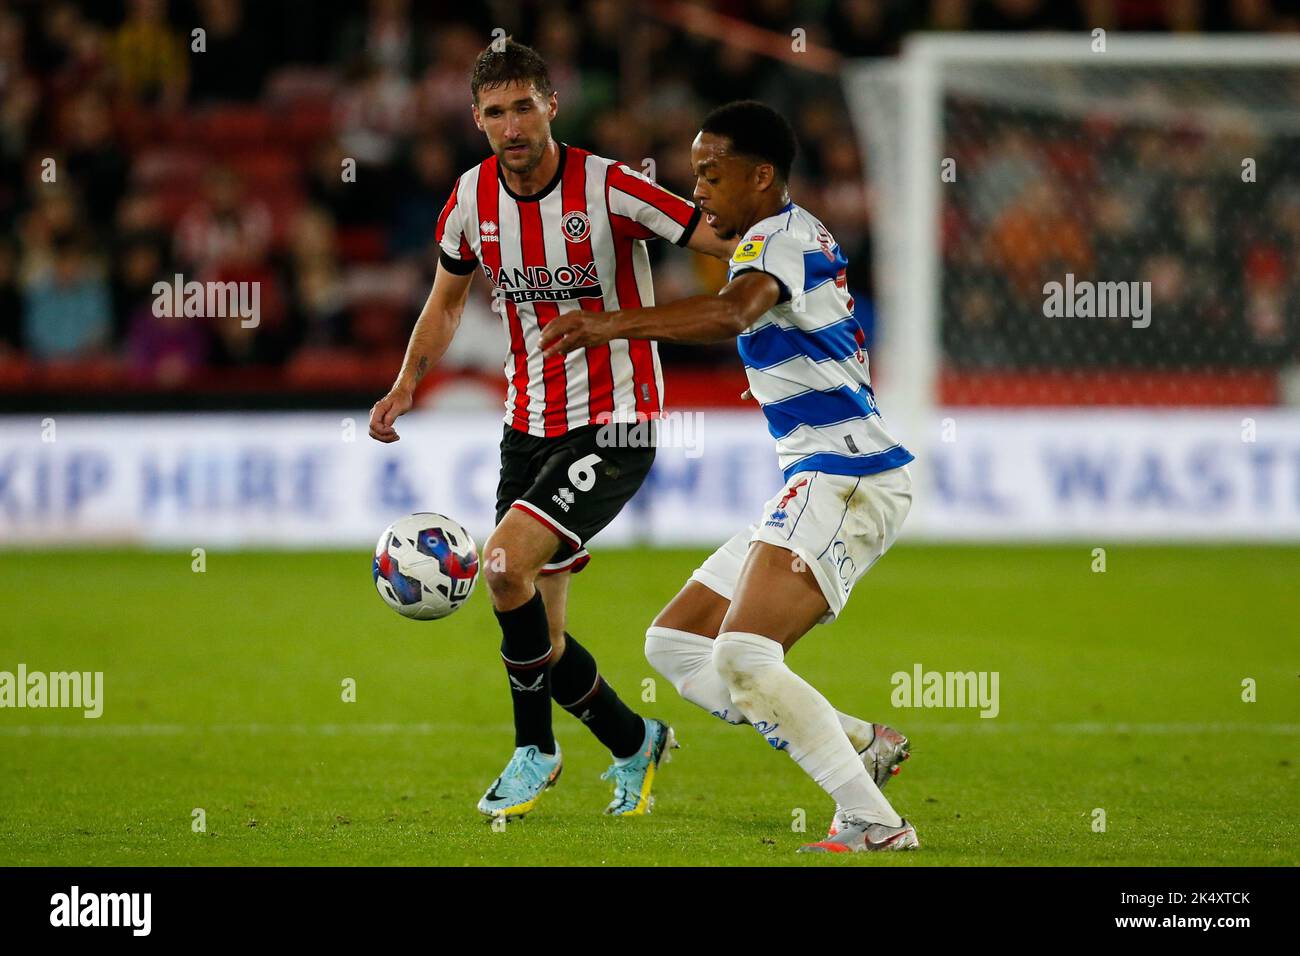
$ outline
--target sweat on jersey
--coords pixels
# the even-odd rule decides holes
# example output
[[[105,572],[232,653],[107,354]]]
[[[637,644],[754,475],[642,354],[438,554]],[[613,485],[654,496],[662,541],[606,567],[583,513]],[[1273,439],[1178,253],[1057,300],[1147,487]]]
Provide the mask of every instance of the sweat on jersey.
[[[729,264],[729,279],[753,270],[773,276],[782,290],[778,303],[754,322],[736,339],[752,394],[762,407],[786,479],[804,470],[858,476],[890,470],[912,461],[914,456],[885,430],[871,385],[864,335],[853,313],[853,301],[847,289],[847,259],[827,228],[807,211],[791,202],[775,215],[757,222],[741,239]]]
[[[615,340],[605,345],[542,359],[540,332],[552,318],[572,310],[604,311],[653,306],[653,289],[645,240],[657,237],[685,246],[702,214],[695,206],[620,163],[562,143],[555,178],[536,195],[518,196],[506,185],[495,155],[461,176],[439,218],[436,233],[442,267],[461,275],[480,267],[493,286],[510,348],[503,367],[508,383],[505,421],[516,429],[537,436],[555,436],[593,422],[645,420],[662,412],[663,381],[656,344],[646,340]]]

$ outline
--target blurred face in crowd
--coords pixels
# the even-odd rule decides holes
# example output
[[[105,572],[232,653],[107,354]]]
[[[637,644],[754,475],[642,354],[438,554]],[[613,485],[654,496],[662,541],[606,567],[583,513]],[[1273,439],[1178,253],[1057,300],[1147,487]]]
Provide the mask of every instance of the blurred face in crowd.
[[[477,127],[486,134],[490,147],[503,167],[517,175],[527,175],[539,165],[551,140],[550,125],[557,112],[557,100],[554,92],[544,96],[531,82],[517,81],[480,91],[472,112]]]
[[[782,187],[776,178],[774,166],[732,152],[730,138],[700,131],[692,144],[691,161],[696,180],[693,198],[704,214],[706,224],[722,239],[727,240],[741,236],[758,219],[764,198],[774,190],[780,191]]]

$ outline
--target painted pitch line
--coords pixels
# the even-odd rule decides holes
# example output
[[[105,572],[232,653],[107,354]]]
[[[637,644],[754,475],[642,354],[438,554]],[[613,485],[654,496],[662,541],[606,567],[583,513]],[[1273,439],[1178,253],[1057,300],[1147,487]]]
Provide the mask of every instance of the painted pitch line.
[[[479,724],[426,722],[287,724],[256,723],[170,724],[147,723],[111,724],[89,721],[76,724],[26,724],[7,726],[0,722],[0,737],[59,737],[74,738],[190,736],[201,735],[234,736],[431,736],[448,733],[509,731],[513,726],[506,723]],[[1005,721],[973,717],[963,722],[919,723],[893,719],[906,727],[909,736],[1015,733],[1065,735],[1119,735],[1152,736],[1242,732],[1276,736],[1300,736],[1300,723],[1169,723],[1114,722],[1038,723]]]

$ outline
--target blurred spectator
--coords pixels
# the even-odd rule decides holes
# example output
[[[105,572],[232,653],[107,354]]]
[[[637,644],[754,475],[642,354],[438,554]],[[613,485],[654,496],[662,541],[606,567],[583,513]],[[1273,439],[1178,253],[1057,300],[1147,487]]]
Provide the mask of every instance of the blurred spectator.
[[[52,242],[52,264],[39,270],[27,284],[23,336],[28,350],[37,359],[51,359],[84,357],[102,350],[109,344],[112,326],[110,297],[107,282],[86,256],[80,240],[68,235],[61,235]]]
[[[167,22],[166,0],[128,0],[126,20],[114,35],[112,42],[112,61],[120,87],[131,99],[150,104],[155,103],[169,109],[179,107],[184,100],[188,79],[188,46]]]
[[[150,304],[142,304],[131,310],[125,350],[129,373],[134,384],[173,387],[183,385],[205,366],[209,357],[208,338],[199,320],[191,317],[157,315]]]
[[[127,177],[127,161],[120,145],[113,136],[112,119],[108,104],[98,92],[88,91],[73,100],[66,111],[64,140],[67,144],[66,166],[68,174],[79,189],[91,223],[97,232],[104,233],[112,223],[118,200],[124,190]]]
[[[205,51],[190,56],[191,102],[199,103],[219,101],[248,102],[255,100],[260,94],[271,60],[265,44],[265,34],[247,24],[244,0],[198,0],[199,22],[205,33]]]
[[[362,167],[376,167],[390,163],[396,155],[401,137],[411,129],[414,117],[411,88],[405,78],[388,72],[376,64],[363,59],[356,62],[349,71],[338,104],[337,126],[342,150]]]
[[[459,173],[454,167],[452,154],[441,138],[426,135],[415,142],[400,175],[401,179],[395,193],[394,213],[390,232],[389,247],[392,254],[398,256],[429,251],[434,238],[438,216],[450,195]]]
[[[263,203],[245,198],[241,179],[227,167],[216,167],[205,180],[205,198],[182,216],[176,228],[176,254],[182,265],[196,271],[206,271],[232,260],[236,255],[260,258],[267,250],[272,234],[272,219]]]
[[[166,240],[161,234],[146,232],[138,232],[122,236],[112,289],[115,322],[114,338],[119,340],[124,337],[137,310],[145,306],[152,310],[155,295],[153,289],[155,283],[162,281],[172,284],[175,272],[168,268],[165,255]]]
[[[411,77],[414,65],[416,30],[411,18],[409,0],[368,0],[366,16],[351,21],[341,30],[340,59],[346,62],[356,56],[359,51],[382,72],[395,76]]]
[[[760,97],[788,114],[801,142],[791,187],[796,200],[824,219],[849,257],[849,285],[866,325],[873,313],[872,208],[840,78],[761,56],[739,43],[696,35],[615,0],[523,0],[446,10],[404,0],[153,0],[0,2],[0,238],[0,275],[0,355],[21,347],[35,358],[117,352],[138,384],[168,387],[221,378],[220,368],[277,372],[303,348],[366,357],[399,352],[433,276],[435,221],[459,174],[489,154],[470,110],[469,71],[497,25],[544,53],[559,97],[555,136],[644,170],[680,194],[690,194],[689,144],[704,113],[725,99]],[[1283,122],[1300,99],[1300,84],[1279,83],[1267,101],[1242,85],[1219,101],[1171,103],[1168,85],[1136,75],[1111,109],[1045,116],[1013,95],[947,99],[944,132],[961,173],[943,195],[942,339],[948,363],[990,369],[1123,365],[1158,369],[1295,363],[1300,337],[1300,179],[1292,171],[1297,138]],[[1297,29],[1296,1],[1122,0],[760,0],[751,4],[701,4],[788,37],[794,27],[846,57],[891,55],[913,29]],[[1162,317],[1147,335],[1122,334],[1122,322],[1071,323],[1042,334],[1042,284],[1068,271],[1105,280],[1149,280]],[[260,324],[244,329],[236,317],[166,321],[153,315],[151,284],[181,271],[186,280],[258,282]],[[726,265],[650,242],[657,296],[664,301],[721,287]],[[449,364],[499,371],[502,330],[478,278]],[[734,363],[733,348],[663,348],[668,362]],[[1222,188],[1243,155],[1259,158],[1260,184],[1235,193]],[[1163,113],[1219,115],[1207,129],[1131,120]],[[110,295],[92,252],[113,260]],[[190,29],[205,29],[206,52],[190,52]],[[45,158],[56,160],[56,181],[40,178]]]

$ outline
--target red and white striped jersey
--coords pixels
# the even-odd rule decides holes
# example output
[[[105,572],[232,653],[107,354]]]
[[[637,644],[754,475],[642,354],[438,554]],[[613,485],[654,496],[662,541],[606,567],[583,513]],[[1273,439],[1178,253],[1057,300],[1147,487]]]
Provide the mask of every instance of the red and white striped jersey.
[[[657,417],[662,409],[663,380],[655,342],[644,340],[615,340],[606,345],[543,359],[539,345],[541,330],[552,318],[570,310],[609,311],[655,304],[645,239],[660,237],[685,246],[700,217],[697,207],[619,163],[561,143],[558,169],[553,180],[536,195],[519,197],[503,182],[495,155],[462,175],[439,218],[436,233],[442,267],[462,275],[479,267],[492,283],[510,345],[504,368],[508,384],[505,421],[514,428],[537,436],[556,436],[588,423]]]

